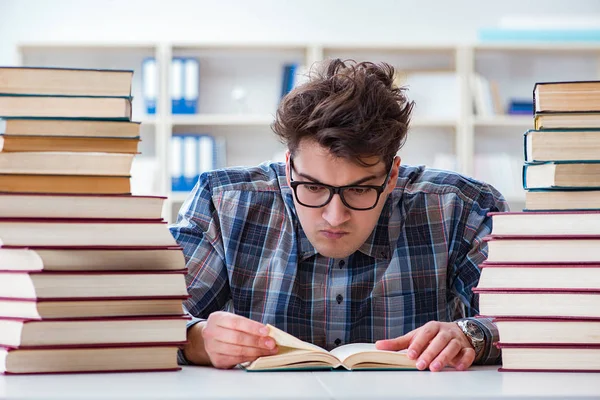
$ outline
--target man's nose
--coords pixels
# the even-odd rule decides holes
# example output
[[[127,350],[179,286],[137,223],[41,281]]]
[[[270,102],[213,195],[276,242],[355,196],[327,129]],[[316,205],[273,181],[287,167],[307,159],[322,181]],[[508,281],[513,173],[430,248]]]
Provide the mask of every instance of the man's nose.
[[[330,202],[323,208],[323,218],[327,221],[330,226],[334,227],[339,226],[346,222],[350,219],[350,211],[343,203],[339,194],[335,194],[332,198]]]

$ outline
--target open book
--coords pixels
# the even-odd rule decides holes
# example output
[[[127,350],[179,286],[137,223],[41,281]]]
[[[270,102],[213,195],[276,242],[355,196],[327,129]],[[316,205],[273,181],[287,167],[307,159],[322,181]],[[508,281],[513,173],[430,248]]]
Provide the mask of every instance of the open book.
[[[348,370],[389,369],[416,369],[416,361],[408,359],[405,351],[385,351],[376,349],[375,344],[359,343],[343,345],[329,352],[318,346],[303,341],[271,325],[266,325],[269,329],[269,336],[273,338],[279,347],[278,354],[258,358],[254,362],[243,365],[246,370],[251,371],[317,369],[325,369],[344,368]]]

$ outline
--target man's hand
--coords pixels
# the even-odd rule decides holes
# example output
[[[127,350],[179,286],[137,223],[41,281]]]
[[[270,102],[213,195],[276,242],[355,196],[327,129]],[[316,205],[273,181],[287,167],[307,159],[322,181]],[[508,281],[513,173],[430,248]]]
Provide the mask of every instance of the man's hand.
[[[397,351],[407,349],[408,359],[417,360],[416,366],[421,371],[428,367],[432,371],[440,371],[447,366],[451,366],[459,370],[466,370],[473,362],[476,356],[475,351],[470,342],[461,329],[454,323],[432,321],[396,339],[382,340],[376,342],[377,349]]]
[[[209,364],[221,369],[231,368],[240,363],[251,362],[262,356],[273,355],[277,353],[277,348],[273,339],[268,336],[268,328],[260,323],[228,312],[213,312],[208,319],[195,325],[188,330],[188,343],[184,349],[184,355],[190,361],[196,364]]]

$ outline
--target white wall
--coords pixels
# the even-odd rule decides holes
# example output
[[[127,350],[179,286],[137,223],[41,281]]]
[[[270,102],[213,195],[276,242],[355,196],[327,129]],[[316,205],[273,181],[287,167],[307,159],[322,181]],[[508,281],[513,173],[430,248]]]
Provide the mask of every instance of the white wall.
[[[16,45],[23,43],[55,41],[65,42],[140,41],[177,41],[322,42],[388,43],[421,42],[466,43],[476,41],[477,28],[495,25],[501,16],[518,14],[587,15],[600,13],[600,0],[335,0],[94,0],[0,0],[0,65],[16,64]]]

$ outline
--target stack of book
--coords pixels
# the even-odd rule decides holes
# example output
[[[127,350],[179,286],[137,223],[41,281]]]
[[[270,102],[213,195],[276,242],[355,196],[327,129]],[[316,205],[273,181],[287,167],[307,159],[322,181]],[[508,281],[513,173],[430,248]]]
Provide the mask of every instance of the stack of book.
[[[186,339],[182,302],[187,296],[185,281],[185,259],[161,217],[164,197],[130,195],[130,166],[137,151],[140,124],[131,122],[131,71],[30,68],[0,68],[0,115],[2,119],[0,140],[0,372],[17,374],[104,371],[177,370],[177,349]]]
[[[534,92],[536,130],[525,132],[525,162],[522,182],[527,191],[526,208],[523,212],[491,213],[493,223],[492,234],[485,239],[488,245],[488,260],[481,265],[482,271],[478,286],[474,291],[479,294],[480,313],[487,317],[494,317],[499,331],[498,347],[502,349],[502,371],[600,371],[600,124],[600,82],[537,83]]]

